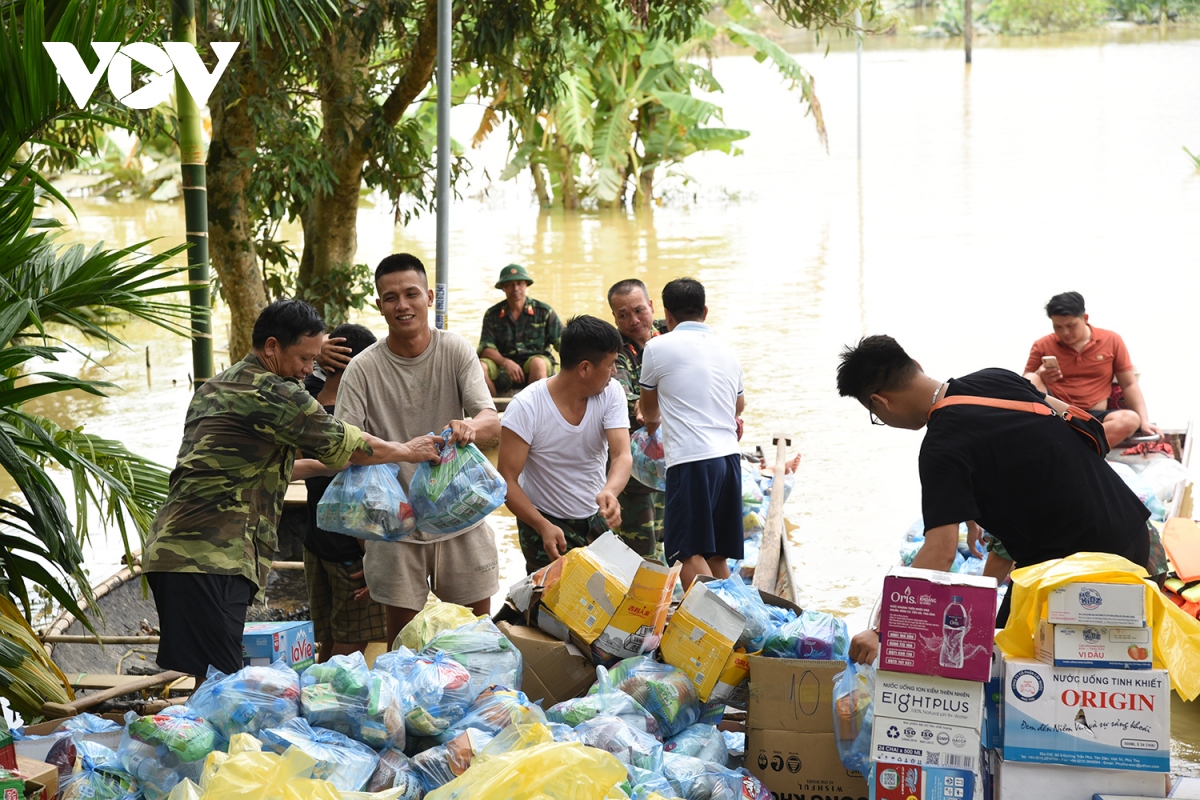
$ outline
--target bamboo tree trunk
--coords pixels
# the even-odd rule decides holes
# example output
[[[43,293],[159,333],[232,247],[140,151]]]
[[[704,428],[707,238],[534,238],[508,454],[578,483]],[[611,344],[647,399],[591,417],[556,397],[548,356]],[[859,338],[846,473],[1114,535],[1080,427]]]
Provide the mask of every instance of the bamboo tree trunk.
[[[636,185],[633,204],[635,208],[642,208],[650,205],[653,201],[653,183],[655,169],[652,167],[643,170],[640,174]]]
[[[570,150],[559,134],[555,132],[554,136],[556,145],[563,165],[561,173],[561,184],[562,202],[564,209],[577,209],[579,205],[579,198],[573,168],[574,164]]]
[[[213,376],[213,354],[210,312],[211,308],[205,159],[199,107],[177,71],[175,86],[181,166],[182,189],[185,211],[186,239],[191,246],[187,253],[193,360],[193,387],[198,386]],[[197,45],[194,0],[171,0],[172,40]]]
[[[529,167],[534,183],[539,205],[544,208],[552,206],[552,200],[549,193],[545,177],[540,164],[534,163],[530,163]]]
[[[230,311],[231,321],[229,355],[231,363],[244,357],[251,349],[253,325],[268,301],[264,280],[257,262],[248,194],[252,165],[250,160],[258,145],[257,132],[248,114],[246,98],[260,90],[256,79],[251,73],[252,67],[239,65],[236,71],[232,68],[214,88],[210,105],[213,127],[208,169],[213,262],[221,283],[223,297]]]

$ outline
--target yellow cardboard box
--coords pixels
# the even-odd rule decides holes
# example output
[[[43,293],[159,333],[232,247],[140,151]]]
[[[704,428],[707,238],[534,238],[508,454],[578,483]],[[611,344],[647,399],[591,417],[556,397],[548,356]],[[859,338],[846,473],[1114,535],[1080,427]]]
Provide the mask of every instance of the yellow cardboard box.
[[[663,660],[684,672],[697,687],[701,701],[708,702],[734,652],[734,647],[745,626],[745,617],[730,606],[701,582],[697,581],[690,588],[666,628],[660,650]]]
[[[628,590],[609,622],[594,644],[604,653],[619,659],[634,657],[654,650],[660,643],[664,630],[672,596],[681,568],[679,562],[672,567],[641,560]]]
[[[544,592],[543,605],[589,646],[598,638],[612,620],[631,585],[643,559],[609,531],[587,547],[574,549],[564,555],[561,578]]]

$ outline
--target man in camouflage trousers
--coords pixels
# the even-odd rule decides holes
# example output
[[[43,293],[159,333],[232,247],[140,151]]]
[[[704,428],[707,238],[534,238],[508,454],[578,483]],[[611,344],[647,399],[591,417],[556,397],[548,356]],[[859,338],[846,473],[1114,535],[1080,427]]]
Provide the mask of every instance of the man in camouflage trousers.
[[[616,361],[616,379],[624,390],[628,406],[630,430],[631,435],[643,426],[638,405],[641,390],[639,379],[645,345],[652,338],[666,332],[665,320],[654,320],[654,308],[643,281],[628,278],[615,284],[608,291],[608,300],[615,324],[623,337]],[[622,521],[617,531],[628,545],[645,558],[663,560],[662,529],[664,493],[651,488],[632,477],[618,498]]]
[[[521,265],[511,264],[502,269],[494,288],[504,291],[506,299],[494,305],[485,312],[480,339],[477,350],[489,392],[492,396],[520,388],[554,374],[556,363],[549,349],[559,350],[562,325],[555,311],[547,304],[527,296],[527,289],[534,281]]]
[[[204,679],[210,665],[228,674],[242,668],[242,637],[247,607],[264,584],[277,547],[276,529],[297,451],[302,449],[320,462],[294,475],[333,473],[349,464],[398,463],[426,445],[420,442],[407,445],[383,441],[329,415],[301,386],[323,342],[324,323],[313,307],[298,300],[282,300],[269,305],[260,315],[253,330],[253,352],[198,388],[189,406],[176,465],[170,475],[168,496],[152,524],[143,558],[143,568],[155,597],[161,632],[157,662],[163,669],[183,671]]]

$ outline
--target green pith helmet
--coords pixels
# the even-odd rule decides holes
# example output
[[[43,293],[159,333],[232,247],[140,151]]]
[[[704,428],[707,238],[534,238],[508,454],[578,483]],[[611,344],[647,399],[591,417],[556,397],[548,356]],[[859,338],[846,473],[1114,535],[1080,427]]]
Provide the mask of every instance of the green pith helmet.
[[[495,285],[495,289],[502,289],[504,283],[515,281],[523,281],[532,286],[533,280],[522,265],[515,264],[510,264],[502,269]]]

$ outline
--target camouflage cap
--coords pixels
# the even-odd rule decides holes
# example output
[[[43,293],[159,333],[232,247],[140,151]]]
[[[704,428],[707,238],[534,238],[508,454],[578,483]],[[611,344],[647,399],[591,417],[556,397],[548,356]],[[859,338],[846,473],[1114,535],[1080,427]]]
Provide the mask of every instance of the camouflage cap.
[[[532,286],[533,280],[522,265],[515,264],[510,264],[501,270],[499,277],[495,285],[495,289],[502,289],[504,283],[515,281],[524,281]]]

